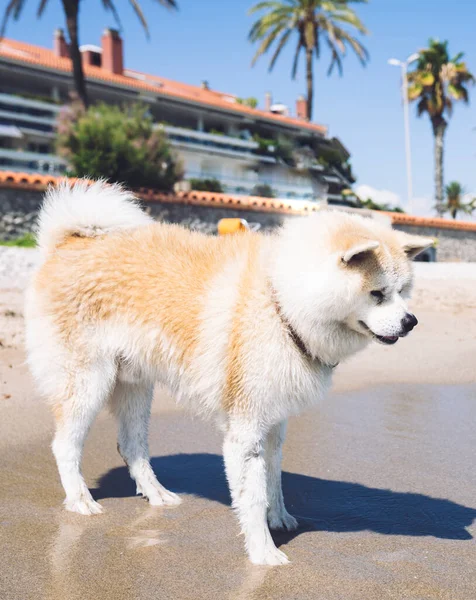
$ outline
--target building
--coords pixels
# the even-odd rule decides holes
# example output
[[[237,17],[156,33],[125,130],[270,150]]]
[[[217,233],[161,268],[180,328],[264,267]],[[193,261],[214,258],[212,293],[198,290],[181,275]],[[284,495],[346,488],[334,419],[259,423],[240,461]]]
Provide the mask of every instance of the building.
[[[92,101],[115,103],[146,102],[158,128],[162,127],[184,162],[185,179],[218,179],[226,193],[249,195],[266,193],[270,187],[275,197],[288,199],[321,200],[352,206],[356,199],[350,190],[354,181],[348,163],[349,153],[337,138],[329,138],[326,127],[306,120],[306,100],[300,96],[296,103],[295,117],[285,105],[272,103],[271,95],[267,93],[263,110],[254,108],[237,97],[212,90],[205,81],[200,88],[125,68],[123,62],[123,42],[117,31],[106,29],[101,40],[101,46],[85,45],[81,49],[88,91]],[[55,126],[57,115],[74,89],[68,46],[62,30],[56,30],[52,50],[8,39],[0,40],[0,169],[57,174],[64,172],[67,164],[54,153]]]

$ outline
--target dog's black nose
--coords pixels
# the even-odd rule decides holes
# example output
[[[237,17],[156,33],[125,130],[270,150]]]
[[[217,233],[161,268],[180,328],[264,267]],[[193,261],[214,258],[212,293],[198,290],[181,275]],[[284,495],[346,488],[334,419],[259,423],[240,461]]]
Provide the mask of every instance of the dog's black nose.
[[[418,323],[418,321],[414,315],[410,313],[406,313],[404,317],[401,322],[401,326],[404,332],[407,333],[411,331]]]

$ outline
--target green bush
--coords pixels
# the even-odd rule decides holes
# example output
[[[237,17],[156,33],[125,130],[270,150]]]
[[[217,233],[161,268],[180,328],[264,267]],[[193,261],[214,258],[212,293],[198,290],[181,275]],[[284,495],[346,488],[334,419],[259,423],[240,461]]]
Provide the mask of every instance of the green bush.
[[[67,159],[70,168],[67,174],[78,177],[105,178],[113,182],[121,182],[131,188],[145,187],[167,191],[171,190],[175,182],[181,179],[183,174],[181,165],[171,148],[164,132],[154,126],[146,107],[138,104],[122,107],[103,104],[93,105],[86,111],[80,106],[76,104],[61,111],[58,123],[57,149],[60,155]]]
[[[0,240],[0,245],[2,246],[19,247],[32,248],[36,247],[36,239],[33,233],[27,233],[20,237],[13,240],[4,241],[6,240]]]
[[[254,109],[258,106],[258,100],[254,97],[243,98],[237,97],[236,100],[237,103],[247,106]]]
[[[224,191],[222,184],[218,180],[214,178],[206,179],[193,178],[189,180],[192,190],[199,191],[205,191],[219,193],[223,193]]]
[[[392,206],[388,204],[379,204],[375,202],[370,198],[364,200],[359,199],[360,208],[364,208],[372,210],[381,211],[393,212],[402,213],[406,213],[403,209],[397,206]]]
[[[262,197],[273,198],[274,194],[272,188],[267,184],[256,184],[252,190],[251,195],[256,196]]]

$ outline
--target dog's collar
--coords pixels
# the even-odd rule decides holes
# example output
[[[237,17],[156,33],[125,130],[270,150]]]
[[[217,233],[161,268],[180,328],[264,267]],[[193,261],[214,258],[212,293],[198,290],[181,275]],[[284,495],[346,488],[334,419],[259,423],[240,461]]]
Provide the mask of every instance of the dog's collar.
[[[271,296],[277,314],[284,326],[291,340],[304,357],[311,362],[317,362],[329,368],[333,369],[340,363],[329,364],[315,356],[310,352],[301,336],[298,333],[283,313],[281,306],[277,298],[276,292],[271,286]]]

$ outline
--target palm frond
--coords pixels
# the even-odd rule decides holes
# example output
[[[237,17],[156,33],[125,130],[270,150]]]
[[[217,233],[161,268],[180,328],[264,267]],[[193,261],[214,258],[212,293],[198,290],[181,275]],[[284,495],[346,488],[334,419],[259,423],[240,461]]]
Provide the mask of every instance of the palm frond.
[[[421,98],[421,99],[417,105],[417,112],[418,116],[422,116],[421,115],[426,112],[429,112],[428,107],[428,99],[425,97]]]
[[[122,30],[122,24],[118,13],[114,3],[113,0],[102,0],[102,3],[105,10],[109,10],[112,13],[113,17],[117,24],[120,30]]]
[[[449,94],[453,99],[458,100],[463,100],[467,104],[469,100],[469,95],[467,90],[464,86],[450,83],[447,88]]]
[[[8,22],[11,16],[16,21],[19,17],[25,2],[25,0],[10,0],[5,9],[1,27],[0,28],[0,38],[4,36]]]
[[[338,51],[333,43],[329,37],[327,43],[331,52],[331,61],[327,73],[328,75],[332,74],[335,66],[337,66],[340,76],[343,73],[342,60]]]
[[[275,29],[268,33],[267,37],[264,38],[261,44],[255,54],[252,60],[252,65],[253,67],[260,56],[267,52],[270,47],[276,39],[284,30],[284,26],[276,26]]]
[[[335,22],[344,23],[350,25],[356,29],[362,34],[367,35],[368,31],[367,29],[357,15],[353,10],[347,8],[346,10],[340,10],[333,12],[329,15],[330,19]]]
[[[266,9],[270,9],[272,11],[283,7],[282,2],[274,0],[266,0],[261,2],[260,2],[253,6],[248,10],[248,15],[251,15]]]
[[[147,37],[149,37],[149,32],[148,25],[139,3],[137,0],[128,0],[131,4],[133,9],[142,25]]]
[[[41,17],[45,9],[48,2],[48,0],[41,0],[37,10],[37,17]]]
[[[423,85],[419,82],[415,82],[408,86],[408,98],[411,102],[421,97],[422,92],[423,93],[424,89]]]
[[[302,43],[300,38],[296,46],[296,49],[293,61],[292,72],[292,79],[295,79],[297,74],[298,65],[298,61],[300,52],[303,47]]]
[[[268,71],[272,70],[279,55],[281,51],[285,45],[290,36],[292,32],[292,30],[287,30],[282,36],[271,59]]]
[[[343,43],[347,43],[352,49],[357,56],[363,66],[365,66],[369,59],[369,54],[367,50],[360,42],[345,31],[340,28],[336,28],[336,33],[338,37]]]
[[[284,26],[293,22],[292,17],[288,11],[277,11],[265,15],[258,19],[253,25],[248,35],[248,39],[252,42],[255,42],[267,35],[270,29],[280,24]]]

